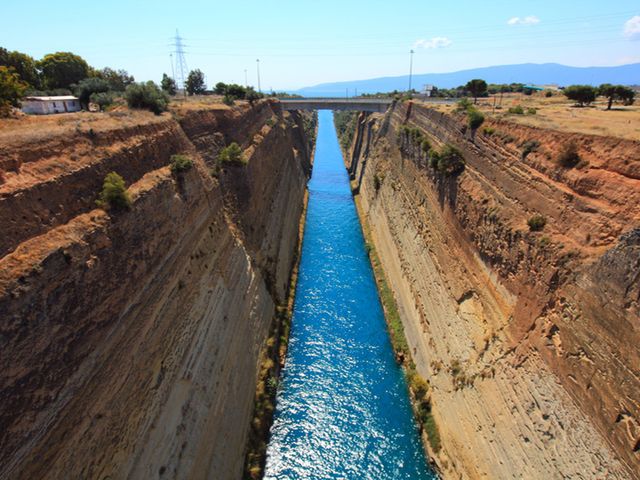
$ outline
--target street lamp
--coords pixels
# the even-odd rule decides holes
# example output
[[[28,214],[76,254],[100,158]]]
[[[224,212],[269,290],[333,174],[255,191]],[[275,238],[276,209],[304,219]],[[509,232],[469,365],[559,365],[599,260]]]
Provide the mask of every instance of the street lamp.
[[[260,76],[260,60],[258,59],[256,59],[257,65],[257,73],[258,89],[259,93],[261,93]]]
[[[412,48],[410,51],[410,62],[409,81],[409,95],[411,98],[412,94],[412,66],[414,50]]]

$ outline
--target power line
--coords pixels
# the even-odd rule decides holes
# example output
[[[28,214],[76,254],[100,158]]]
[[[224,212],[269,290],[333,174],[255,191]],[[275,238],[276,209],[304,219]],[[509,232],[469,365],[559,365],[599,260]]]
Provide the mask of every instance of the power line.
[[[178,78],[175,79],[179,89],[185,89],[185,72],[188,72],[188,69],[186,61],[183,40],[179,33],[177,28],[176,33],[174,40],[175,53]]]

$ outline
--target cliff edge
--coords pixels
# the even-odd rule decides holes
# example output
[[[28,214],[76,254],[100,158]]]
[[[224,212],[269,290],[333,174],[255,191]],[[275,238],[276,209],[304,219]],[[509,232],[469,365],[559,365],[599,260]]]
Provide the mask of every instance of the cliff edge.
[[[254,105],[194,107],[187,104],[159,117],[139,112],[117,112],[101,115],[73,114],[0,134],[0,232],[0,479],[69,478],[239,478],[242,472],[246,440],[252,413],[259,355],[278,305],[285,302],[296,247],[306,181],[310,173],[310,146],[300,115],[282,111],[276,102],[262,101]],[[130,210],[117,212],[94,208],[105,174],[114,170],[125,178],[132,203]],[[231,141],[240,144],[246,164],[218,164],[217,155]],[[172,172],[168,165],[172,154],[186,154],[194,164],[184,172]]]
[[[483,130],[470,132],[463,114],[439,112],[426,106],[409,102],[396,104],[385,114],[359,115],[346,163],[396,300],[419,373],[429,380],[433,415],[442,439],[442,449],[432,453],[444,478],[640,478],[640,282],[640,145],[634,141],[529,127],[505,121],[486,120]],[[571,143],[581,159],[569,168],[558,156]],[[463,167],[439,162],[451,146],[464,160]]]

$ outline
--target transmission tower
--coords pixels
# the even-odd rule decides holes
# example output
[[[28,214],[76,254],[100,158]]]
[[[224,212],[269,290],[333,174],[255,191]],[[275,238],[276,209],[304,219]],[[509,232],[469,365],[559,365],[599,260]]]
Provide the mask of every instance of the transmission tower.
[[[176,34],[174,39],[175,55],[176,68],[177,78],[175,78],[177,85],[178,89],[185,89],[185,75],[187,74],[188,70],[186,61],[185,56],[183,40],[180,36],[178,31],[176,28]]]

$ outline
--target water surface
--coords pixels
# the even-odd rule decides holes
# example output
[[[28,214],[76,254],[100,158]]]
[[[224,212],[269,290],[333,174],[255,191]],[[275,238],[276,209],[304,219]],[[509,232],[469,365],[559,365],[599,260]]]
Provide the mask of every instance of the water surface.
[[[313,172],[309,187],[310,194],[287,362],[277,399],[277,406],[267,453],[266,480],[319,479],[425,480],[436,478],[427,466],[418,432],[412,414],[402,370],[395,363],[371,267],[365,252],[364,241],[333,125],[332,112],[322,110],[319,114],[319,128]]]

